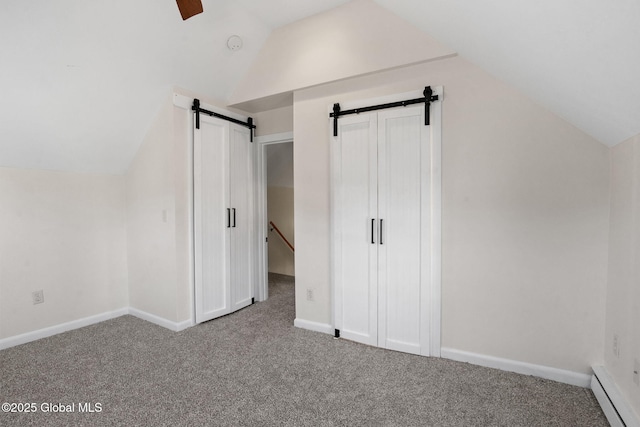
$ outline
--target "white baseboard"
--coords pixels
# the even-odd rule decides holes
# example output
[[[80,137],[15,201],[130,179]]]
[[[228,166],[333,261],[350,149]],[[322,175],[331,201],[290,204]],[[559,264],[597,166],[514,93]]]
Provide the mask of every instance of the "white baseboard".
[[[294,321],[294,326],[300,328],[309,330],[328,334],[333,335],[335,331],[332,325],[315,322],[305,320],[296,318]]]
[[[615,383],[606,369],[602,366],[593,366],[594,375],[592,381],[591,388],[608,420],[612,427],[640,427],[640,421],[625,399],[619,391]]]
[[[99,314],[49,327],[0,340],[0,350],[35,341],[44,338],[88,326],[125,315],[130,315],[166,328],[172,331],[177,332],[184,330],[195,324],[190,320],[179,322],[173,322],[152,314],[133,308],[129,307]]]
[[[507,359],[500,358],[447,348],[442,348],[441,353],[441,357],[457,361],[470,363],[476,365],[527,375],[530,375],[538,377],[585,388],[589,388],[591,383],[591,375],[539,365]]]
[[[130,307],[127,313],[138,318],[163,327],[175,332],[181,331],[193,326],[193,322],[191,320],[180,322],[176,322],[170,321],[161,317],[148,313],[138,309]]]
[[[122,316],[128,314],[128,308],[124,308],[117,310],[103,313],[49,327],[34,331],[11,337],[0,340],[0,350],[31,342],[37,340],[84,327]]]

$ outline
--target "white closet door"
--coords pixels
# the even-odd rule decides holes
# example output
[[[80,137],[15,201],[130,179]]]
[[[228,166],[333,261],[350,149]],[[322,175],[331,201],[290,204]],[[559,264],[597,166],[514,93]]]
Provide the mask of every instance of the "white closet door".
[[[252,173],[253,159],[252,145],[250,141],[250,131],[246,128],[230,124],[230,175],[231,187],[230,191],[231,225],[231,311],[235,311],[251,304],[253,295],[253,283],[252,279],[253,271],[252,230],[253,224],[252,217],[253,207],[253,177]]]
[[[423,270],[422,259],[428,257],[422,241],[424,192],[429,186],[424,177],[428,175],[422,173],[423,150],[429,150],[428,134],[424,125],[424,107],[420,106],[378,112],[378,147],[379,151],[378,174],[379,216],[381,226],[379,252],[378,286],[379,310],[379,347],[417,354],[422,354],[423,328],[428,328],[423,311],[427,309],[423,298],[428,292],[428,275]]]
[[[377,122],[375,113],[341,118],[339,122],[339,136],[332,140],[333,170],[334,183],[333,208],[336,234],[334,235],[335,327],[340,330],[342,337],[367,344],[377,345],[377,244],[378,240],[376,171],[377,155]]]
[[[229,234],[227,209],[229,205],[228,178],[228,140],[229,124],[225,121],[201,115],[200,122],[200,129],[194,129],[194,187],[195,275],[195,288],[196,322],[200,323],[230,313],[231,301],[229,291]]]

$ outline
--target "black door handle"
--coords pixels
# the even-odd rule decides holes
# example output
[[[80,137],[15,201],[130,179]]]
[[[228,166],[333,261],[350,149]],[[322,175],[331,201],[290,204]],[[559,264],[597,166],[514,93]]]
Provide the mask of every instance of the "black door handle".
[[[375,244],[374,234],[375,232],[375,219],[371,219],[371,244]]]
[[[379,239],[380,241],[380,245],[384,244],[383,243],[383,219],[380,219],[380,235]]]
[[[236,210],[235,208],[231,208],[233,209],[233,228],[237,227],[236,226]]]
[[[230,208],[227,208],[227,228],[230,228],[231,226],[231,212]]]

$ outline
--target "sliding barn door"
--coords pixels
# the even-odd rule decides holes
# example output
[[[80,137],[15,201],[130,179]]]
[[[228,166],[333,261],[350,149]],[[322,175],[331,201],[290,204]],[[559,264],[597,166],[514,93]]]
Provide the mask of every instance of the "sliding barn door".
[[[428,298],[429,294],[428,239],[424,239],[422,231],[429,228],[429,189],[428,158],[430,146],[428,138],[427,128],[424,124],[424,107],[407,107],[402,109],[388,110],[378,112],[378,192],[379,196],[378,213],[381,226],[379,252],[378,294],[379,306],[379,325],[378,346],[386,348],[416,354],[428,353]]]
[[[238,310],[251,304],[253,300],[253,194],[253,153],[249,130],[223,120],[200,115],[200,129],[194,129],[194,195],[195,295],[196,322],[200,323]]]
[[[340,184],[335,186],[333,195],[335,240],[334,244],[335,278],[336,282],[335,309],[336,329],[340,329],[342,337],[367,344],[377,345],[378,314],[377,307],[377,244],[378,240],[377,221],[377,186],[376,179],[377,157],[377,114],[363,114],[339,120],[339,136],[334,141],[332,166],[335,179]]]
[[[232,225],[230,229],[231,237],[230,243],[231,265],[231,311],[235,311],[251,304],[253,295],[253,286],[252,282],[253,272],[252,232],[253,224],[253,176],[252,172],[253,160],[249,129],[244,128],[231,124],[230,129],[230,202],[232,213]]]
[[[377,158],[376,136],[377,132],[377,118],[375,114],[363,114],[339,120],[338,138],[334,140],[332,166],[336,184],[333,197],[335,229],[340,231],[335,235],[334,250],[335,272],[335,317],[336,327],[344,338],[376,346],[378,340],[377,245],[378,237],[376,215],[378,201],[376,180]]]
[[[332,216],[334,303],[334,323],[341,337],[368,344],[415,354],[429,354],[430,258],[430,151],[429,128],[424,125],[424,106],[414,106],[343,117],[338,121],[338,136],[332,139]]]
[[[200,129],[194,129],[194,217],[195,269],[195,298],[196,322],[198,323],[231,313],[230,276],[230,259],[229,254],[230,244],[229,213],[226,209],[229,205],[229,183],[228,179],[229,163],[229,124],[225,121],[202,115],[200,119]]]

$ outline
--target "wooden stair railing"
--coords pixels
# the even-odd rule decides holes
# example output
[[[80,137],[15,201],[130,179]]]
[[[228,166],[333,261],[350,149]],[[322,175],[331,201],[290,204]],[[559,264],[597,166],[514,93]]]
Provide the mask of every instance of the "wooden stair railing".
[[[278,228],[271,220],[269,223],[271,226],[273,231],[274,229],[280,237],[294,253],[295,251],[295,250],[293,246],[286,238]]]

